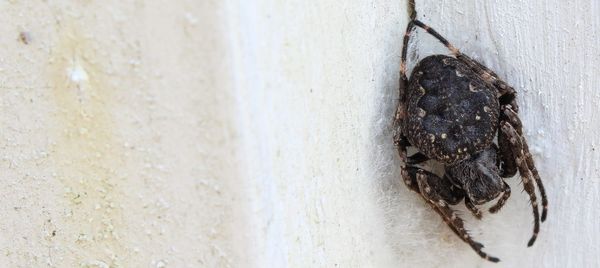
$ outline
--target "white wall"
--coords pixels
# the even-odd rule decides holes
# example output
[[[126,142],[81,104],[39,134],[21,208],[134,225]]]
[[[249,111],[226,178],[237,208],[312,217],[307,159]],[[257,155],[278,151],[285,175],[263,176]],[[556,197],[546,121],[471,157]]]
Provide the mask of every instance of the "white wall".
[[[533,229],[531,210],[517,178],[509,180],[514,194],[501,213],[476,221],[463,208],[459,208],[474,236],[486,245],[487,252],[503,259],[499,265],[492,265],[478,258],[469,247],[459,240],[416,194],[409,192],[399,180],[397,156],[391,142],[390,130],[391,116],[396,100],[401,38],[407,22],[405,2],[385,1],[358,4],[345,1],[324,1],[308,4],[303,1],[265,1],[250,4],[242,1],[230,3],[236,15],[232,20],[237,95],[247,171],[249,192],[257,243],[253,249],[260,268],[269,264],[274,266],[371,267],[476,267],[592,267],[600,265],[599,249],[600,229],[598,222],[600,182],[597,174],[599,155],[595,148],[600,140],[596,134],[600,125],[593,119],[599,103],[600,57],[597,46],[600,8],[595,1],[443,1],[416,1],[419,18],[434,27],[464,52],[489,65],[518,90],[521,115],[526,127],[526,134],[549,195],[550,212],[536,244],[531,248],[525,247]],[[420,32],[413,48],[419,57],[434,53],[448,53],[437,42]]]
[[[391,118],[396,105],[401,41],[408,20],[405,1],[358,2],[330,0],[312,2],[264,0],[248,1],[106,1],[0,2],[0,37],[0,146],[1,212],[0,230],[0,267],[395,267],[599,267],[600,211],[599,147],[597,112],[600,99],[599,4],[595,1],[417,1],[418,17],[439,31],[464,52],[489,65],[517,89],[527,136],[549,195],[550,212],[534,247],[526,248],[533,224],[528,201],[517,178],[510,181],[514,194],[500,213],[477,221],[459,207],[475,237],[486,245],[487,252],[503,259],[498,266],[483,261],[458,239],[416,194],[406,189],[399,177],[399,160],[391,139]],[[412,46],[413,58],[446,51],[421,31]],[[26,45],[16,38],[23,30],[32,38]]]
[[[259,1],[233,1],[230,6],[232,17],[230,37],[234,46],[236,89],[243,146],[244,178],[252,214],[253,238],[252,256],[256,256],[256,267],[384,267],[397,263],[394,247],[400,249],[384,230],[393,224],[397,212],[407,210],[405,206],[392,205],[406,202],[408,207],[421,206],[412,195],[397,187],[397,160],[391,141],[389,125],[396,99],[400,42],[407,16],[401,4],[392,1],[352,4],[342,1],[321,1],[308,4],[304,1]],[[412,223],[406,223],[417,232],[422,232]],[[418,253],[405,252],[413,256]]]
[[[596,147],[600,144],[598,116],[600,101],[600,55],[598,44],[600,37],[600,3],[596,1],[449,1],[436,4],[422,4],[418,1],[419,17],[443,34],[465,53],[472,55],[491,67],[517,89],[519,96],[520,113],[526,127],[525,132],[547,190],[550,204],[548,220],[544,223],[538,240],[532,248],[526,250],[525,245],[531,231],[531,217],[526,195],[517,190],[502,212],[477,225],[476,234],[480,233],[488,251],[501,257],[505,267],[525,266],[530,267],[599,267],[600,211],[600,176],[598,172],[600,155]],[[441,47],[427,37],[419,40],[422,55]],[[522,189],[521,185],[515,177],[510,184],[514,189]]]

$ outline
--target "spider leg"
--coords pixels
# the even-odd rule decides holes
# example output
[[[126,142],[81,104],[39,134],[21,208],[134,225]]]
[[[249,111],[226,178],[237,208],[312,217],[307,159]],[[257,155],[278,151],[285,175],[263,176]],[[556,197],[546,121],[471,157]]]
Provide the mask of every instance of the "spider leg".
[[[499,78],[499,76],[487,67],[466,55],[459,52],[455,56],[464,63],[472,70],[476,73],[488,84],[496,88],[498,93],[499,100],[501,105],[505,105],[510,104],[516,112],[518,110],[518,106],[516,102],[516,93],[515,89]]]
[[[528,195],[529,195],[534,216],[534,227],[533,234],[528,243],[528,246],[532,246],[536,239],[540,228],[540,218],[538,209],[537,198],[535,193],[535,189],[533,181],[534,180],[532,172],[529,167],[524,153],[523,140],[521,137],[509,122],[503,121],[501,124],[501,131],[505,133],[509,138],[509,140],[512,145],[513,152],[516,157],[516,161],[523,184],[524,188]]]
[[[418,167],[408,167],[408,172],[411,178],[418,178],[418,174],[424,174],[428,180],[427,185],[428,189],[424,189],[429,192],[427,193],[431,192],[437,196],[446,203],[451,205],[455,205],[462,201],[465,194],[463,190],[453,185],[446,177],[440,178],[435,174],[425,170]],[[421,186],[419,187],[417,192],[422,192]]]
[[[502,107],[501,121],[509,121],[520,137],[523,137],[522,128],[522,124],[517,115],[518,107],[516,100],[516,91],[508,84],[498,77],[498,75],[482,64],[470,58],[451,46],[447,45],[448,42],[442,38],[437,38],[450,49],[457,58],[467,65],[482,78],[487,83],[491,85],[497,89],[500,103]],[[535,180],[541,195],[542,203],[542,211],[541,222],[545,221],[547,214],[548,202],[544,187],[526,142],[524,138],[521,138],[524,152],[524,158]],[[517,167],[512,159],[516,159],[515,154],[506,149],[510,143],[505,133],[500,132],[498,136],[498,142],[500,146],[500,154],[503,164],[503,172],[502,177],[511,177],[517,172]],[[425,30],[429,28],[428,32],[433,32],[432,35],[436,36],[434,31],[425,25]],[[423,27],[418,24],[417,26]]]
[[[437,185],[438,183],[444,181],[435,175],[420,169],[416,171],[416,178],[421,194],[441,217],[442,217],[446,224],[465,242],[481,257],[492,262],[499,262],[498,258],[489,255],[481,250],[484,246],[482,244],[473,240],[464,227],[464,222],[449,206],[442,196],[440,191],[448,188]]]
[[[402,122],[406,117],[406,93],[408,86],[408,78],[406,74],[407,69],[406,64],[407,50],[411,32],[414,28],[414,24],[411,20],[408,25],[404,36],[400,68],[399,95],[399,100],[394,120],[394,124],[396,128],[396,133],[394,136],[394,142],[398,149],[403,166],[401,172],[403,173],[402,176],[406,184],[411,181],[406,174],[405,167],[408,163],[407,158],[406,147],[410,145],[410,144],[402,132]]]
[[[402,51],[401,55],[400,72],[399,95],[399,102],[396,113],[395,118],[395,122],[399,125],[402,120],[406,117],[406,109],[405,105],[406,97],[406,91],[408,87],[408,78],[406,74],[407,70],[407,66],[406,62],[408,46],[411,34],[414,28],[414,22],[410,21],[406,29],[405,35],[404,35]]]
[[[467,65],[485,80],[489,84],[495,87],[498,91],[500,104],[502,105],[500,119],[502,121],[508,121],[514,128],[519,136],[521,137],[524,157],[523,160],[527,162],[527,165],[533,175],[542,199],[542,212],[541,221],[544,222],[547,216],[548,202],[544,187],[527,144],[523,136],[522,129],[522,124],[517,114],[518,110],[518,106],[516,102],[516,91],[509,85],[501,79],[492,71],[480,63],[459,52],[455,56]],[[511,143],[506,133],[499,132],[498,137],[498,141],[500,148],[500,158],[503,164],[502,169],[502,177],[513,177],[518,168],[515,162],[516,154],[509,149]]]
[[[413,20],[415,25],[423,29],[440,41],[443,45],[447,47],[456,58],[460,60],[468,66],[489,84],[494,86],[498,91],[498,95],[500,98],[501,104],[511,104],[515,111],[517,111],[518,107],[515,100],[516,96],[516,91],[509,85],[505,82],[494,72],[482,64],[472,59],[468,56],[462,53],[432,28],[423,23],[418,20]]]
[[[397,143],[398,148],[402,161],[401,172],[405,185],[411,190],[419,194],[427,201],[427,200],[421,193],[417,180],[417,173],[424,171],[419,168],[413,167],[407,167],[405,163],[407,163],[406,156],[406,147],[410,145],[404,136],[402,136]],[[461,240],[465,241],[465,232],[459,224],[458,228],[455,224],[450,224],[449,221],[445,220],[447,224],[450,228]],[[441,216],[445,219],[444,212],[439,209],[438,207],[433,205],[430,202],[426,202]],[[470,245],[472,244],[479,249],[484,247],[483,245],[475,241],[471,241]],[[448,189],[452,189],[452,185],[451,187]]]
[[[511,148],[511,144],[507,135],[500,131],[498,133],[498,157],[497,155],[498,162],[498,166],[501,172],[500,173],[501,177],[508,178],[512,177],[516,174],[517,170],[517,166],[515,162],[515,157]],[[500,118],[501,121],[506,121],[505,116],[501,115]]]
[[[509,198],[511,194],[511,189],[509,185],[505,182],[504,183],[504,189],[502,195],[496,204],[489,209],[490,213],[495,213],[499,211],[503,206]]]
[[[515,100],[516,92],[512,87],[498,77],[498,75],[480,63],[463,54],[436,31],[432,28],[416,19],[411,21],[415,25],[425,30],[445,46],[451,53],[453,55],[464,63],[487,82],[489,84],[497,88],[501,100],[501,104],[511,104],[518,111],[518,107]]]
[[[412,22],[417,26],[423,29],[433,36],[445,46],[450,50],[453,55],[457,55],[460,54],[459,50],[456,48],[451,44],[442,36],[436,31],[432,28],[418,20],[415,19],[415,20],[410,21]]]
[[[406,149],[410,144],[407,139],[402,130],[402,122],[407,117],[406,106],[406,92],[408,87],[407,66],[406,62],[408,46],[411,33],[416,25],[424,29],[435,37],[447,47],[455,55],[460,53],[456,48],[434,30],[417,20],[413,18],[408,25],[404,36],[400,68],[399,102],[394,120],[396,127],[396,132],[394,136],[394,143],[397,147],[401,160],[401,175],[406,186],[413,191],[418,192],[443,219],[453,232],[458,236],[483,258],[493,262],[499,262],[498,258],[488,255],[482,251],[483,245],[473,240],[464,227],[464,221],[447,205],[453,203],[458,203],[464,196],[462,190],[454,187],[450,181],[441,179],[434,174],[412,166],[407,166],[422,158],[418,155],[414,155],[409,163]],[[440,191],[441,188],[447,192]]]
[[[414,191],[418,192],[418,188],[415,181],[414,181],[409,174],[407,164],[408,166],[407,153],[407,148],[410,144],[405,136],[401,133],[397,133],[394,138],[394,142],[398,150],[401,162],[401,169],[400,171],[403,181],[408,188]]]
[[[449,227],[459,238],[465,242],[479,255],[483,258],[493,262],[499,262],[498,258],[488,255],[482,251],[483,245],[473,240],[464,227],[464,223],[448,205],[459,203],[463,196],[462,190],[455,188],[449,180],[442,180],[434,174],[423,170],[419,168],[406,165],[407,159],[406,147],[410,145],[405,136],[398,135],[395,142],[397,146],[402,161],[401,168],[401,175],[406,186],[410,189],[420,194],[427,202],[443,219]],[[433,202],[431,197],[427,197],[428,191],[437,193]],[[435,183],[437,180],[437,184],[429,184],[428,178]],[[446,190],[445,194],[440,190]],[[444,197],[440,196],[442,192]]]
[[[526,162],[528,166],[532,173],[539,190],[542,202],[542,210],[541,221],[544,222],[547,216],[548,202],[546,192],[537,168],[535,166],[533,158],[530,152],[527,144],[523,136],[522,129],[522,124],[516,112],[508,105],[502,106],[502,111],[503,115],[507,117],[511,125],[515,127],[518,135],[521,136],[523,149]]]
[[[468,242],[465,238],[465,231],[462,222],[458,222],[452,223],[449,221],[445,220],[445,215],[443,211],[438,207],[434,205],[422,194],[422,190],[419,188],[419,184],[417,180],[417,174],[424,174],[430,178],[435,181],[440,179],[436,175],[416,167],[407,167],[407,174],[409,174],[410,183],[405,182],[409,189],[413,190],[421,196],[433,209],[436,212],[442,217],[450,229],[462,240],[470,245],[472,243],[478,248],[483,248],[483,244],[474,241]],[[453,204],[457,204],[460,200],[464,194],[457,188],[447,184],[442,187],[442,188],[450,191],[450,194],[446,193],[444,199],[446,203]],[[432,189],[437,192],[438,187]],[[429,190],[430,192],[432,188],[430,186]]]
[[[467,208],[476,218],[480,220],[482,218],[482,214],[481,212],[470,199],[466,196],[464,201]]]

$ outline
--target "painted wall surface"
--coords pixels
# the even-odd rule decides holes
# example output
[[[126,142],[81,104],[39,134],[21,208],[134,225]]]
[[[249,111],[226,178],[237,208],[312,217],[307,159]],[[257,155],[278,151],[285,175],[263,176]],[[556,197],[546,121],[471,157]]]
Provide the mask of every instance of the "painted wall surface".
[[[398,184],[398,160],[392,144],[390,124],[397,97],[400,43],[407,20],[406,5],[393,1],[351,3],[347,1],[320,1],[308,4],[304,1],[266,1],[233,1],[230,6],[231,30],[229,34],[234,46],[234,74],[243,152],[244,180],[252,216],[248,225],[253,228],[251,253],[257,267],[382,267],[398,265],[400,258],[414,258],[422,254],[402,245],[408,238],[393,237],[386,230],[400,227],[418,237],[424,230],[418,226],[426,218],[397,223],[398,217],[414,217],[403,212],[429,213],[413,208],[422,208],[422,203]]]
[[[502,259],[500,264],[486,263],[461,242],[419,196],[409,191],[400,180],[398,155],[392,143],[392,117],[396,106],[401,43],[408,18],[406,1],[300,1],[256,0],[202,1],[184,0],[164,1],[1,1],[0,48],[0,176],[1,182],[0,267],[600,267],[600,193],[598,120],[600,97],[600,4],[596,1],[417,1],[418,18],[435,28],[459,49],[491,67],[517,89],[526,136],[549,195],[550,213],[533,248],[525,247],[532,230],[531,209],[517,177],[510,180],[513,195],[501,212],[477,221],[461,206],[457,207],[475,238],[486,245],[486,251]],[[410,46],[411,65],[428,54],[447,53],[435,40],[419,30]]]
[[[391,118],[396,102],[401,41],[407,21],[406,2],[390,1],[352,3],[345,1],[324,1],[308,4],[303,1],[264,1],[249,4],[243,1],[233,3],[233,43],[237,45],[234,56],[237,95],[246,163],[254,223],[249,225],[258,229],[255,251],[259,267],[336,267],[600,267],[600,231],[599,216],[600,186],[598,145],[600,125],[596,119],[600,102],[599,4],[594,1],[416,1],[419,18],[438,30],[459,48],[492,68],[517,90],[527,138],[549,194],[550,211],[536,244],[528,249],[526,245],[532,231],[532,217],[528,199],[518,178],[509,179],[514,194],[498,215],[485,214],[483,220],[477,221],[461,206],[457,207],[475,238],[485,244],[486,251],[502,259],[500,264],[494,265],[478,258],[469,247],[459,240],[416,194],[408,191],[400,180],[397,154],[391,142]],[[436,53],[448,53],[437,41],[420,31],[411,46],[411,61]]]
[[[513,189],[513,196],[501,213],[489,216],[481,223],[471,221],[475,235],[483,241],[488,251],[502,258],[502,267],[600,267],[600,225],[598,221],[600,217],[600,154],[597,148],[600,143],[598,114],[600,110],[600,49],[597,44],[600,39],[600,1],[446,1],[434,4],[417,1],[419,17],[444,35],[461,50],[491,67],[519,92],[520,117],[524,122],[526,135],[539,171],[547,189],[550,206],[548,220],[543,224],[538,240],[532,248],[525,248],[531,229],[532,219],[527,196],[519,190],[523,188],[518,178],[514,178],[509,182]],[[444,50],[430,38],[420,33],[418,43],[420,56]],[[459,260],[447,261],[454,266],[459,266]]]
[[[225,25],[218,1],[4,1],[0,2],[0,54],[0,172],[2,205],[0,209],[0,267],[229,267],[239,260],[235,248],[244,244],[236,240],[240,222],[234,205],[239,195],[233,186],[237,179],[232,106],[231,85],[221,32]]]

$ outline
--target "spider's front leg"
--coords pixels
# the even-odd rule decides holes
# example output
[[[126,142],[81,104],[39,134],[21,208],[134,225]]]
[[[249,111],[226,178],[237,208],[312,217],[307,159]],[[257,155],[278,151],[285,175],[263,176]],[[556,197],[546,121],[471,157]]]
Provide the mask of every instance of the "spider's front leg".
[[[461,201],[464,195],[463,190],[456,188],[448,179],[443,179],[432,173],[416,167],[411,167],[408,172],[411,178],[415,179],[420,194],[428,203],[442,218],[447,225],[482,258],[494,262],[499,262],[498,258],[489,255],[481,250],[484,247],[481,243],[474,241],[467,231],[464,226],[464,222],[449,205],[456,204]]]
[[[490,213],[496,213],[502,208],[505,203],[509,198],[511,194],[511,189],[509,185],[505,182],[504,183],[504,187],[502,195],[496,204],[489,208]]]
[[[516,100],[516,91],[508,84],[501,79],[499,77],[496,73],[491,70],[484,65],[462,53],[458,50],[455,54],[455,57],[460,60],[464,63],[469,66],[469,68],[479,75],[485,82],[497,89],[501,104],[511,105],[514,111],[518,111],[518,106]]]

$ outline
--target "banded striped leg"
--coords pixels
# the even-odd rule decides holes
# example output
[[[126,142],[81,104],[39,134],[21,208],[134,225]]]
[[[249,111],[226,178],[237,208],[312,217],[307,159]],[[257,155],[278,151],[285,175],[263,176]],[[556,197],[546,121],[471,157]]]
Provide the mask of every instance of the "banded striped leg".
[[[414,24],[411,20],[408,25],[404,36],[403,43],[401,58],[400,70],[400,74],[399,97],[400,95],[398,106],[395,118],[395,122],[397,126],[401,126],[401,122],[406,116],[406,108],[405,104],[406,98],[406,91],[408,87],[408,78],[406,74],[407,66],[406,62],[408,45],[410,38],[410,34],[414,28]]]
[[[443,219],[449,227],[458,237],[469,245],[477,254],[483,258],[493,262],[499,262],[498,258],[490,256],[481,250],[483,246],[481,243],[474,241],[465,229],[463,221],[456,214],[447,204],[456,204],[462,199],[463,195],[460,189],[453,190],[454,188],[450,181],[441,179],[433,174],[416,167],[411,167],[407,166],[408,161],[406,148],[411,145],[403,135],[399,134],[395,138],[395,143],[398,149],[401,160],[401,175],[406,186],[410,189],[420,194],[427,202]],[[428,182],[428,178],[431,178],[433,183]],[[447,193],[440,194],[443,189]],[[436,198],[435,200],[427,196],[432,196]]]
[[[408,79],[406,73],[406,61],[407,49],[411,31],[414,27],[412,21],[408,24],[403,42],[400,70],[399,93],[399,100],[394,122],[396,129],[396,133],[394,136],[394,142],[398,149],[402,163],[402,167],[401,171],[404,182],[408,185],[411,181],[406,170],[406,165],[408,164],[406,147],[410,145],[406,138],[402,132],[402,123],[406,116],[406,108],[405,104],[406,98],[406,93],[408,86]]]
[[[403,45],[401,57],[399,89],[399,101],[394,121],[396,132],[394,136],[394,143],[398,150],[401,162],[401,175],[404,182],[408,188],[418,192],[417,185],[409,175],[407,165],[409,165],[407,154],[407,148],[410,144],[402,131],[402,123],[406,116],[406,108],[405,104],[406,96],[406,92],[408,85],[408,79],[406,73],[406,60],[407,50],[410,34],[414,27],[412,21],[408,24],[403,42]]]
[[[464,229],[462,222],[457,216],[458,221],[453,223],[447,220],[446,214],[436,206],[431,203],[422,193],[417,180],[417,174],[422,173],[430,174],[416,167],[407,167],[406,147],[410,145],[404,136],[400,136],[396,142],[402,163],[401,170],[401,175],[406,186],[413,191],[420,194],[423,199],[439,214],[454,233],[462,240],[466,242],[473,247],[478,248],[475,250],[480,250],[484,246],[480,243],[473,241]],[[449,200],[452,202],[458,202],[457,197],[453,200]],[[444,189],[454,189],[451,186]]]
[[[498,165],[500,172],[501,177],[506,178],[510,178],[514,176],[517,171],[517,167],[515,161],[515,157],[511,149],[511,145],[509,139],[502,131],[498,131],[498,158],[499,162]],[[500,116],[500,121],[505,121],[508,119],[504,116]]]
[[[539,173],[535,167],[533,159],[528,149],[528,146],[522,136],[522,126],[516,114],[518,107],[516,101],[516,91],[510,86],[502,80],[491,70],[478,62],[463,54],[432,28],[417,20],[411,21],[417,26],[425,30],[448,48],[455,57],[466,64],[487,82],[498,90],[500,104],[510,109],[503,109],[503,113],[508,116],[508,120],[515,128],[516,134],[521,138],[520,142],[524,152],[521,160],[526,162],[528,168],[534,177],[541,195],[543,208],[542,213],[541,220],[545,221],[547,214],[547,210],[548,204],[546,194]],[[505,143],[507,138],[512,141],[512,137],[501,137],[502,141],[500,141]],[[534,238],[531,239],[529,245],[533,244]],[[540,214],[537,210],[534,214]],[[505,132],[501,135],[507,135]],[[518,156],[513,152],[516,158]],[[535,198],[535,189],[533,192]],[[505,117],[500,119],[507,119]]]
[[[482,214],[481,212],[470,199],[466,196],[465,197],[465,205],[473,215],[474,216],[478,219],[480,220],[482,218]]]
[[[425,30],[445,46],[456,58],[460,60],[468,66],[486,81],[497,88],[503,104],[511,104],[515,110],[519,110],[515,100],[515,90],[505,82],[498,77],[498,75],[480,63],[463,54],[436,31],[432,28],[418,20],[413,20],[415,25]]]
[[[503,121],[500,126],[502,132],[506,134],[511,144],[513,152],[516,158],[516,161],[523,184],[525,190],[529,196],[534,216],[534,227],[533,234],[528,243],[528,246],[532,246],[536,240],[540,227],[540,218],[534,184],[533,182],[534,178],[525,156],[523,144],[524,144],[523,140],[512,125],[509,122]]]
[[[493,262],[498,262],[500,259],[488,255],[482,251],[483,245],[473,240],[464,228],[464,223],[448,205],[448,203],[457,203],[460,201],[459,196],[455,193],[446,193],[441,196],[439,191],[443,189],[452,192],[453,187],[449,181],[441,179],[433,174],[415,167],[407,167],[409,163],[406,148],[410,145],[406,138],[400,131],[394,136],[394,142],[398,149],[401,160],[401,173],[404,181],[408,188],[420,194],[444,220],[453,232],[456,234],[483,258]],[[406,92],[408,85],[408,78],[406,74],[407,68],[406,62],[408,45],[411,33],[415,25],[422,27],[425,25],[417,20],[412,20],[408,24],[404,38],[401,58],[400,75],[400,98],[395,118],[396,130],[401,130],[402,122],[406,116]],[[426,30],[430,33],[432,33],[441,40],[444,40],[446,45],[449,46],[448,42],[432,30],[430,31],[427,26]],[[427,178],[432,178],[432,181],[439,185],[431,185]],[[440,188],[439,183],[449,183]],[[419,160],[418,156],[410,160]]]
[[[434,209],[441,216],[448,226],[481,257],[492,262],[500,262],[498,258],[491,256],[481,250],[484,246],[482,244],[473,240],[464,227],[464,221],[450,208],[446,197],[449,193],[442,192],[450,189],[449,185],[438,185],[446,181],[429,172],[419,169],[416,173],[416,178],[419,188],[421,194]],[[448,180],[447,184],[451,184]]]
[[[431,205],[431,203],[421,194],[421,189],[420,191],[416,176],[417,172],[421,169],[415,168],[409,168],[413,171],[408,173],[410,173],[409,182],[405,181],[405,183],[409,189],[419,194],[428,204],[432,206],[432,207],[443,219],[444,215],[443,212],[439,210],[436,206]],[[446,221],[447,224],[450,228],[460,239],[464,241],[464,237],[463,232],[459,231],[455,225],[454,224],[450,224]],[[483,249],[483,245],[479,243],[475,242],[476,246]]]
[[[546,192],[537,168],[535,166],[533,158],[530,152],[527,144],[523,135],[522,128],[522,124],[517,114],[510,105],[506,105],[502,107],[502,112],[508,119],[510,123],[515,129],[517,133],[522,139],[522,143],[525,160],[534,177],[539,190],[542,202],[542,210],[541,221],[544,222],[547,216],[548,202]]]
[[[505,120],[511,123],[522,140],[522,144],[524,151],[525,160],[535,179],[542,201],[542,210],[541,221],[544,222],[547,216],[548,202],[544,187],[527,144],[523,136],[522,129],[522,124],[517,114],[518,108],[516,101],[516,91],[510,86],[502,80],[492,71],[483,65],[463,54],[459,52],[457,58],[461,60],[468,65],[487,82],[496,87],[500,95],[499,99],[502,107],[501,121]],[[503,149],[504,151],[503,161],[505,165],[503,177],[509,177],[514,174],[516,166],[509,158],[515,158],[514,154],[509,150]],[[505,133],[499,133],[498,141],[502,148],[507,145],[507,138]]]
[[[511,189],[509,185],[505,182],[504,183],[504,189],[502,195],[498,201],[494,206],[490,207],[489,212],[492,213],[497,213],[503,206],[509,198],[511,194]]]
[[[451,44],[442,36],[436,31],[432,28],[418,20],[413,20],[414,24],[419,27],[423,29],[434,37],[450,50],[452,54],[456,56],[456,55],[460,54],[459,50],[456,48]]]
[[[476,73],[487,83],[495,87],[498,92],[501,105],[511,105],[515,111],[518,111],[518,106],[516,100],[516,91],[508,84],[498,77],[498,75],[482,64],[459,52],[456,54],[456,58],[460,60],[467,65]]]

